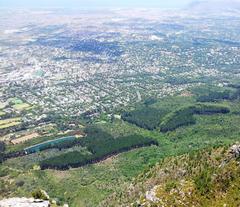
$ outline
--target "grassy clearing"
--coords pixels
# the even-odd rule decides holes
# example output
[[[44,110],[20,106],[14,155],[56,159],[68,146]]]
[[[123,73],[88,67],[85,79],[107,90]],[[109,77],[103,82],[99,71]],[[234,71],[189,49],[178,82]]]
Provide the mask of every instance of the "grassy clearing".
[[[10,119],[0,120],[0,129],[3,129],[19,125],[21,124],[21,118],[12,118]]]
[[[14,122],[20,122],[21,120],[21,118],[19,117],[17,118],[13,118],[2,120],[0,120],[0,126],[3,125]]]
[[[38,133],[35,132],[33,133],[19,137],[19,138],[11,140],[11,141],[13,144],[17,144],[25,142],[34,138],[36,138],[40,136]]]
[[[13,105],[13,108],[20,111],[30,109],[31,107],[32,106],[27,103],[20,103],[22,104],[17,104]]]
[[[0,129],[5,129],[11,127],[16,126],[21,124],[21,122],[13,122],[9,123],[0,125]]]
[[[159,109],[164,109],[168,111],[178,110],[177,109],[179,108],[190,105],[190,104],[194,104],[196,103],[196,99],[195,101],[194,97],[190,97],[176,96],[175,97],[171,96],[170,97],[166,97],[151,105],[151,107],[153,107]]]

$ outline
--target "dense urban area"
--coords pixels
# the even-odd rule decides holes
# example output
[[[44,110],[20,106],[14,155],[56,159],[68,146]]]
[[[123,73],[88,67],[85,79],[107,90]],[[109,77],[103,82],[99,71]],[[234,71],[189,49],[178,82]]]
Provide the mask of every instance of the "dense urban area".
[[[240,205],[240,201],[237,197],[240,167],[238,163],[240,155],[240,145],[234,145],[240,138],[240,10],[223,11],[220,16],[213,12],[208,14],[199,12],[194,13],[188,10],[130,9],[67,10],[60,9],[0,9],[0,199],[16,196],[32,197],[45,200],[46,206],[69,205],[74,207],[89,206],[222,206],[227,207]],[[231,175],[227,174],[229,168],[235,169]],[[219,170],[214,164],[225,167]]]

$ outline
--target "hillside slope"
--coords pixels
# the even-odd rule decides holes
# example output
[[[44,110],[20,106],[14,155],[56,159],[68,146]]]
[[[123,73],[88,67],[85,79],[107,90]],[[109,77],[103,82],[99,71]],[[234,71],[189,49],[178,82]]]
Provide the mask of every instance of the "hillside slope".
[[[170,207],[197,206],[212,207],[227,206],[231,207],[240,205],[240,199],[239,195],[240,191],[240,166],[239,162],[240,154],[240,145],[234,145],[229,148],[225,147],[215,148],[211,148],[177,157],[167,158],[152,168],[135,179],[131,186],[126,187],[123,191],[113,195],[103,202],[101,206],[141,206],[145,207],[150,206],[166,206]]]

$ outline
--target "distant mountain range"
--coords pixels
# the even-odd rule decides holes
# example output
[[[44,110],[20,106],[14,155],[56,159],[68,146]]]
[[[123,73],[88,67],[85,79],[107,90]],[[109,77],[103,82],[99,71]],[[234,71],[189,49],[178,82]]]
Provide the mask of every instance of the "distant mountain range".
[[[214,0],[206,1],[208,0],[204,0],[202,1],[195,1],[191,3],[187,6],[187,10],[189,10],[195,12],[213,12],[226,11],[239,10],[240,12],[240,0]]]

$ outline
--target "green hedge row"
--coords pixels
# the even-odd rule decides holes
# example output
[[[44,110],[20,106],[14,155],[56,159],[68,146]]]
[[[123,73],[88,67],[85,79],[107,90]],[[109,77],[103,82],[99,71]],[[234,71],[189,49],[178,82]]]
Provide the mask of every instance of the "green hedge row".
[[[174,130],[182,126],[186,126],[191,124],[195,124],[196,120],[194,116],[192,115],[197,114],[203,114],[208,115],[212,114],[221,113],[225,114],[230,112],[230,110],[228,107],[217,104],[196,104],[196,105],[185,107],[171,113],[167,115],[161,123],[160,126],[160,131],[165,132]]]
[[[202,96],[197,97],[197,101],[202,102],[212,102],[220,100],[225,100],[223,99],[229,100],[233,98],[234,93],[229,90],[226,90],[224,91],[219,92],[215,91],[209,91],[209,93],[205,95],[200,95]]]
[[[88,136],[80,140],[79,144],[87,148],[92,154],[82,154],[76,151],[67,153],[51,158],[45,160],[40,163],[41,169],[48,169],[46,168],[66,170],[72,167],[79,167],[88,164],[94,163],[113,155],[135,148],[152,145],[158,145],[158,142],[150,138],[143,137],[138,135],[134,135],[125,137],[120,137],[115,139],[110,135],[96,128],[87,129]]]

